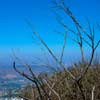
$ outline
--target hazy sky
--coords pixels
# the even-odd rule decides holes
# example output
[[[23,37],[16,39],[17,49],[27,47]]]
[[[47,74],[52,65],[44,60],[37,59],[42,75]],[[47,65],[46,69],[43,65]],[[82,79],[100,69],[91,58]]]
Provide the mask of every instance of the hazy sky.
[[[13,49],[18,53],[20,52],[24,54],[28,54],[31,55],[31,52],[35,52],[35,54],[38,54],[39,50],[39,47],[34,44],[34,40],[32,38],[32,32],[29,26],[27,25],[26,20],[27,19],[29,19],[33,24],[35,30],[40,34],[50,47],[52,47],[55,51],[55,52],[59,49],[55,49],[61,46],[61,39],[59,35],[58,37],[56,33],[54,33],[54,30],[56,30],[60,31],[60,25],[55,21],[55,17],[52,11],[51,6],[52,8],[52,2],[51,4],[50,0],[0,0],[0,64],[6,57],[7,62],[9,62],[9,57],[11,56],[12,50]],[[92,23],[98,22],[99,24],[100,22],[100,0],[65,0],[69,6],[72,10],[74,14],[84,26],[85,22],[85,18],[88,17]],[[73,43],[68,41],[69,46],[68,51],[73,52],[73,49],[71,48],[74,48]],[[70,21],[68,20],[66,20],[67,24],[69,23],[70,26]],[[99,35],[97,30],[98,37],[100,37],[100,33]],[[21,48],[21,52],[20,50]],[[54,47],[56,48],[53,48]],[[75,53],[75,50],[74,51]]]

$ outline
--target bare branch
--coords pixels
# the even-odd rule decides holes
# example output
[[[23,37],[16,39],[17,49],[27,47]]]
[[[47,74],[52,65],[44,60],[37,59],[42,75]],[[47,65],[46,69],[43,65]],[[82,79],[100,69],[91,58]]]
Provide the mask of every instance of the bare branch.
[[[96,45],[94,49],[96,50],[100,43],[100,40],[99,40]]]
[[[64,52],[66,45],[66,40],[67,34],[65,32],[64,39],[64,43],[62,49],[60,60],[60,63],[62,63],[63,55],[64,57]]]
[[[52,89],[55,85],[55,84],[54,82],[51,87]],[[51,96],[51,92],[52,93],[50,89],[49,96]],[[48,100],[49,100],[49,99],[48,98]]]
[[[69,73],[69,74],[75,81],[75,78],[70,71],[66,70],[63,64],[61,64],[57,58],[48,46],[40,36],[37,32],[34,31],[32,26],[30,22],[28,22],[28,24],[32,29],[33,34],[36,35],[41,42],[51,55],[53,58],[57,63],[59,65],[68,73]]]
[[[97,26],[100,31],[100,24],[97,23]]]
[[[92,95],[91,100],[94,100],[94,96],[95,86],[92,87],[92,92],[91,93]]]
[[[40,41],[46,48],[51,55],[55,60],[56,62],[60,62],[59,61],[51,50],[48,46],[40,36],[37,32],[33,30],[32,24],[28,21],[27,24],[31,27],[33,34],[37,36]]]
[[[13,67],[15,70],[17,72],[22,76],[31,81],[34,83],[35,83],[37,89],[40,96],[40,99],[43,100],[43,98],[41,93],[40,88],[38,85],[37,81],[35,79],[31,78],[32,77],[23,72],[19,71],[16,67],[15,62],[13,62]]]
[[[48,84],[46,80],[43,80],[52,92],[57,96],[58,100],[62,100],[61,99],[58,93]]]

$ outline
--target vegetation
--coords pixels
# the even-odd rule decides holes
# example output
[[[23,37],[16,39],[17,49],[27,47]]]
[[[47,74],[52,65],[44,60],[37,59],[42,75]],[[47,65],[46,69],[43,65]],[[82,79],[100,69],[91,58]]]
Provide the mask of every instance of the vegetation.
[[[53,74],[55,75],[50,76],[44,75],[44,77],[41,77],[41,78],[46,81],[43,82],[45,82],[43,86],[46,91],[46,93],[48,93],[50,97],[49,99],[47,98],[49,97],[45,95],[43,91],[41,91],[41,92],[43,96],[43,100],[59,100],[59,99],[62,100],[83,100],[82,95],[81,97],[81,93],[76,83],[71,79],[69,75],[65,74],[67,73],[63,71],[64,72],[60,72]],[[88,72],[82,80],[81,83],[81,87],[83,91],[85,96],[85,100],[92,100],[92,91],[94,94],[94,100],[99,100],[100,98],[100,65],[96,66],[95,66],[91,68],[89,68]],[[38,100],[39,95],[35,87],[29,86],[27,87],[20,92],[23,94],[20,94],[24,97],[29,98],[29,100]],[[75,69],[71,69],[72,74],[76,75],[76,73],[80,73],[79,69],[77,68]]]
[[[56,56],[46,43],[36,31],[32,28],[32,25],[29,21],[28,24],[32,29],[33,33],[40,41],[47,50],[48,52],[52,57],[55,61],[58,67],[59,65],[60,69],[61,70],[57,70],[50,65],[46,65],[53,69],[53,73],[50,75],[46,74],[48,73],[41,74],[37,76],[32,69],[30,65],[24,63],[23,65],[27,68],[30,73],[30,74],[17,69],[15,61],[13,64],[15,71],[32,82],[32,85],[27,87],[26,88],[22,90],[21,95],[25,100],[100,100],[100,66],[99,62],[94,61],[95,54],[98,47],[100,43],[100,39],[96,42],[95,38],[96,30],[98,30],[100,29],[100,25],[98,24],[96,24],[96,26],[90,24],[89,20],[87,20],[88,25],[88,29],[83,27],[75,17],[64,1],[65,0],[55,1],[57,0],[53,1],[53,9],[56,9],[57,11],[58,12],[54,14],[56,14],[58,23],[64,28],[64,33],[62,32],[56,32],[59,33],[64,37],[64,42],[62,45],[62,47],[60,59]],[[81,58],[80,62],[72,64],[72,66],[68,68],[66,66],[63,62],[63,60],[66,44],[66,38],[70,38],[73,41],[79,46],[81,54]],[[69,27],[65,22],[64,19],[62,19],[60,14],[59,9],[67,15],[72,21],[74,25],[74,29],[70,28]],[[87,61],[87,56],[85,56],[84,46],[86,46],[86,44],[90,52],[87,53],[90,54],[90,59],[89,57]]]

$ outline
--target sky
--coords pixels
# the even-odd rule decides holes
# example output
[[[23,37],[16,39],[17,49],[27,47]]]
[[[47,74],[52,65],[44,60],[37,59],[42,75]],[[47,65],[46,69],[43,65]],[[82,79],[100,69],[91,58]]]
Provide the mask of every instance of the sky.
[[[59,25],[55,19],[56,18],[52,10],[52,6],[53,6],[50,0],[0,0],[0,64],[5,63],[9,63],[11,60],[8,59],[12,59],[13,51],[15,52],[17,56],[19,56],[29,58],[30,55],[30,59],[34,58],[34,56],[39,55],[40,55],[40,48],[32,36],[32,31],[26,21],[27,19],[31,21],[35,30],[39,33],[44,40],[49,46],[55,53],[59,51],[59,48],[61,48],[62,40],[62,38],[59,34],[57,37],[57,33],[56,35],[55,30],[60,31],[62,30],[61,26]],[[100,0],[65,0],[68,5],[71,9],[76,17],[84,26],[85,24],[85,18],[88,17],[88,18],[92,23],[96,23],[96,22],[100,23]],[[77,51],[76,46],[77,45],[73,45],[73,42],[68,41],[68,45],[67,50],[72,57],[73,53],[77,53],[80,51]],[[71,26],[70,22],[66,17],[66,22]],[[100,36],[99,32],[97,31],[98,37],[97,35],[97,40]],[[73,50],[74,48],[74,52]]]

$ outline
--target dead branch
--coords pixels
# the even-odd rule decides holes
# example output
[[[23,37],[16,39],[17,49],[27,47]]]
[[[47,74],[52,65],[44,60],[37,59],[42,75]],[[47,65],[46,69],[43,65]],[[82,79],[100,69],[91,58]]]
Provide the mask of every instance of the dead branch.
[[[40,99],[43,100],[43,99],[40,88],[37,82],[37,81],[27,74],[23,72],[22,72],[16,68],[15,62],[13,62],[13,67],[15,70],[17,72],[22,76],[31,81],[34,83],[35,83],[37,89],[40,96]],[[33,73],[33,75],[34,75],[34,74]]]
[[[92,87],[92,92],[91,93],[92,95],[91,100],[94,100],[94,96],[95,86]]]
[[[46,80],[43,80],[52,92],[57,96],[58,100],[61,100],[61,98],[57,92],[48,84]]]

